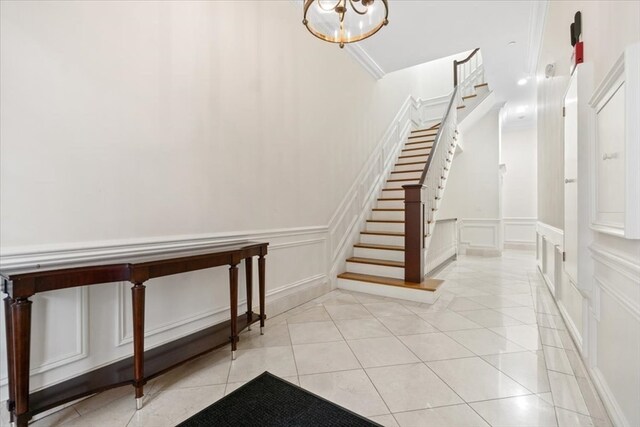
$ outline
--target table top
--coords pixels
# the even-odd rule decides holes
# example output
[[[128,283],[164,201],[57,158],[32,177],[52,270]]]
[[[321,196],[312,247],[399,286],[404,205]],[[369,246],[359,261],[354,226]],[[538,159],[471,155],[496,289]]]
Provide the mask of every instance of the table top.
[[[164,250],[154,253],[108,256],[88,261],[77,261],[49,266],[42,266],[38,265],[3,268],[0,272],[0,277],[5,280],[14,280],[18,278],[38,276],[55,272],[59,274],[66,270],[101,268],[126,269],[148,266],[173,260],[177,261],[214,255],[222,256],[266,247],[269,243],[247,241],[233,244],[214,244],[204,245],[197,248]]]

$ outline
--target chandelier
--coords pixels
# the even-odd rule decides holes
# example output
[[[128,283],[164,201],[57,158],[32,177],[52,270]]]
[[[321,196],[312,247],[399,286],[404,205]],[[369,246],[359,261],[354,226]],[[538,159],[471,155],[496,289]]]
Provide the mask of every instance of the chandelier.
[[[304,0],[304,16],[303,23],[314,36],[331,43],[338,43],[342,49],[345,43],[353,43],[367,38],[373,35],[383,26],[388,24],[388,7],[387,0]]]

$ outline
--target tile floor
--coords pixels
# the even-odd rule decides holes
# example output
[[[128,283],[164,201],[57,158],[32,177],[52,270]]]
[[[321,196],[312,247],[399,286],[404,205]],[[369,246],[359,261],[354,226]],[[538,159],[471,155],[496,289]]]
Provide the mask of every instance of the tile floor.
[[[228,348],[217,351],[176,369],[147,385],[144,408],[135,412],[131,387],[122,387],[89,398],[34,422],[33,426],[172,426],[207,406],[266,370],[367,417],[385,426],[560,426],[612,426],[587,376],[552,298],[537,272],[533,253],[512,251],[499,258],[462,257],[437,275],[446,280],[439,300],[432,306],[337,290],[269,320],[263,337],[255,330],[241,335],[237,360],[231,362]]]

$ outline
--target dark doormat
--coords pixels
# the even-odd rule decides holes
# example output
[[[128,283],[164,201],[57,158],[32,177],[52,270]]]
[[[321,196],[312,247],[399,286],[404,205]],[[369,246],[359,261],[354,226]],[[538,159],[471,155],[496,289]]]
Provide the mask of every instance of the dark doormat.
[[[327,426],[368,427],[379,425],[371,421],[277,377],[265,371],[264,373],[183,422],[177,427],[262,426],[284,426],[288,427]]]

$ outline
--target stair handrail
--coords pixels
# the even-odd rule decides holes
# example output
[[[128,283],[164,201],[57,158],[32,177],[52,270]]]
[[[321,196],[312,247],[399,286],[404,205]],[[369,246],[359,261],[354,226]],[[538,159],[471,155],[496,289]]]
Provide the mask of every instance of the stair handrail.
[[[427,161],[417,184],[404,185],[405,199],[405,282],[421,283],[424,276],[424,251],[429,224],[437,207],[434,203],[437,199],[441,181],[447,175],[452,156],[452,147],[455,147],[455,138],[457,123],[457,106],[461,99],[457,86],[451,95],[445,115],[437,132]],[[425,200],[428,204],[425,210]]]
[[[461,61],[454,60],[454,88],[450,98],[442,121],[437,132],[426,163],[417,184],[402,185],[405,192],[405,282],[421,283],[424,277],[425,251],[427,240],[431,232],[430,225],[434,221],[444,183],[447,177],[456,147],[458,118],[457,111],[466,93],[484,80],[484,69],[479,48],[475,48],[468,57]]]

